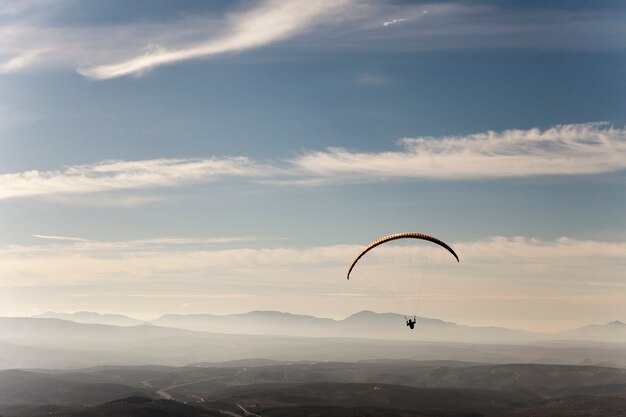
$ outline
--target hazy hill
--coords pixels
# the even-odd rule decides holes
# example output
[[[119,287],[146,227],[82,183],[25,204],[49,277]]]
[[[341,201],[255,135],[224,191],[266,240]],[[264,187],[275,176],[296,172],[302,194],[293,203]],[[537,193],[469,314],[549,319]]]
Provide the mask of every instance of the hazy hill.
[[[139,341],[153,338],[193,336],[199,334],[183,329],[164,328],[148,325],[141,325],[133,327],[78,323],[71,321],[58,319],[30,318],[12,318],[0,317],[0,340],[16,343],[27,344],[35,344],[41,346],[66,348],[70,347],[91,346],[102,349],[108,346],[119,346],[120,339],[126,342]]]
[[[436,319],[418,317],[415,332],[406,331],[404,316],[393,313],[377,313],[369,311],[363,311],[352,315],[343,320],[339,320],[271,311],[254,311],[249,313],[218,316],[206,314],[182,315],[169,314],[152,321],[153,325],[181,328],[198,331],[238,334],[277,335],[326,337],[361,337],[377,339],[402,339],[432,341],[445,341],[491,343],[495,342],[504,343],[545,339],[546,335],[517,330],[492,327],[476,327],[464,326]]]
[[[39,318],[52,318],[73,321],[79,323],[101,324],[119,326],[134,326],[144,324],[144,321],[132,318],[119,314],[103,314],[92,312],[82,311],[71,313],[59,313],[48,311],[48,312],[32,317]]]
[[[72,321],[77,323],[98,324],[133,327],[140,325],[151,324],[156,326],[183,329],[199,332],[250,335],[268,335],[318,337],[356,337],[372,339],[389,339],[473,343],[515,343],[554,340],[580,340],[598,342],[611,342],[626,343],[626,324],[616,321],[602,325],[593,325],[553,334],[533,332],[495,327],[475,327],[462,325],[437,319],[418,317],[415,331],[406,331],[404,316],[393,313],[377,313],[369,311],[363,311],[340,320],[272,311],[253,311],[247,313],[226,315],[194,314],[187,315],[167,314],[149,322],[143,322],[123,315],[103,314],[88,312],[78,312],[69,314],[48,312],[35,318],[53,318]]]
[[[346,337],[301,337],[219,334],[147,325],[128,327],[78,323],[56,319],[16,318],[0,318],[0,365],[6,368],[19,367],[43,367],[47,368],[95,366],[111,364],[137,365],[141,364],[180,365],[201,362],[216,362],[258,357],[281,361],[351,361],[365,359],[382,359],[453,360],[488,363],[506,363],[599,364],[611,366],[625,366],[624,345],[579,342],[567,343],[546,342],[497,344],[484,342],[480,344],[443,342],[427,342],[418,340],[419,329],[412,331],[406,329],[403,323],[394,325],[410,335],[416,335],[416,340],[350,338]]]
[[[591,325],[572,330],[566,331],[561,333],[562,337],[573,339],[592,340],[610,342],[619,342],[626,343],[626,323],[617,320],[601,325]]]
[[[276,333],[287,334],[293,329],[297,329],[305,326],[308,328],[318,328],[322,329],[326,326],[331,326],[335,324],[336,320],[325,318],[274,311],[252,311],[247,313],[223,315],[201,314],[191,314],[187,315],[175,314],[167,314],[149,322],[156,325],[165,325],[182,328],[192,327],[196,330],[201,330],[205,331],[221,327],[234,333],[260,331],[258,327],[275,329]]]
[[[235,334],[278,335],[317,335],[328,332],[336,322],[331,319],[271,311],[254,311],[249,313],[225,315],[195,314],[187,315],[167,314],[149,322],[155,325],[181,328],[198,331]]]
[[[112,363],[136,363],[141,360],[141,355],[129,355],[129,354],[110,352],[103,357],[102,352],[98,350],[81,349],[75,346],[68,345],[66,348],[49,348],[38,346],[11,343],[0,341],[0,369],[23,368],[59,368],[63,369],[70,368],[88,367],[97,364],[101,364],[104,359]]]
[[[135,387],[102,381],[99,376],[87,373],[77,373],[57,375],[18,370],[0,371],[0,403],[4,406],[27,404],[78,404],[83,405],[87,404],[94,405],[120,398],[135,395],[152,396],[151,392]]]

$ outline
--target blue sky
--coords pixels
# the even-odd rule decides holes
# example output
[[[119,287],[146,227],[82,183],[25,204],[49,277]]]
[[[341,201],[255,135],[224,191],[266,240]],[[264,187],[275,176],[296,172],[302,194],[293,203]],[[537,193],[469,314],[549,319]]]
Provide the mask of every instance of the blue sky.
[[[147,318],[168,312],[230,313],[267,308],[338,318],[362,309],[389,310],[376,294],[344,280],[345,267],[359,247],[389,232],[412,231],[434,234],[454,246],[464,262],[444,274],[421,310],[422,314],[468,324],[490,324],[548,330],[625,318],[626,181],[626,9],[621,2],[508,2],[316,1],[182,2],[4,1],[0,3],[0,304],[0,315],[29,315],[47,310],[119,312]]]

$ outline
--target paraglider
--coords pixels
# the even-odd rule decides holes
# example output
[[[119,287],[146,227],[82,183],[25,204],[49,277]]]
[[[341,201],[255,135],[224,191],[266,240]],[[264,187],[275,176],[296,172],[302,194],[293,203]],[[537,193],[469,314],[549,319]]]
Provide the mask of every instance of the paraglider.
[[[419,233],[399,233],[397,234],[385,236],[373,242],[369,245],[356,256],[349,268],[347,275],[348,280],[352,271],[360,259],[368,252],[378,246],[391,241],[399,239],[408,239],[406,238],[419,239],[429,241],[441,246],[447,250],[456,258],[457,262],[460,262],[458,255],[454,251],[453,249],[444,242],[438,239],[428,235]]]
[[[373,280],[383,282],[386,289],[380,291],[396,297],[393,303],[394,308],[402,307],[403,299],[414,297],[417,305],[417,298],[421,295],[424,285],[424,281],[431,281],[431,278],[426,278],[422,275],[428,275],[425,271],[428,267],[432,267],[434,262],[428,260],[422,261],[424,267],[415,268],[416,261],[412,258],[408,261],[408,265],[402,266],[397,266],[393,248],[386,248],[390,250],[381,255],[382,259],[378,261],[378,269],[370,272],[374,275]],[[441,258],[446,258],[442,254],[448,253],[453,256],[456,261],[460,262],[458,255],[448,244],[432,236],[420,233],[400,233],[382,237],[368,245],[358,253],[348,268],[347,279],[349,280],[356,266],[361,263],[364,256],[379,246],[388,244],[389,242],[407,239],[419,240],[423,245],[427,246],[426,251],[433,251]],[[398,283],[394,286],[387,282],[387,275],[397,275],[403,271],[409,276],[397,279],[403,279],[402,283]],[[417,321],[415,314],[405,314],[406,326],[414,330]],[[405,246],[399,250],[395,248],[398,253],[411,253],[414,248]],[[390,269],[380,268],[380,264],[391,265]],[[422,282],[417,285],[415,282],[419,273]],[[368,269],[366,266],[360,269]],[[439,250],[435,250],[438,246]]]

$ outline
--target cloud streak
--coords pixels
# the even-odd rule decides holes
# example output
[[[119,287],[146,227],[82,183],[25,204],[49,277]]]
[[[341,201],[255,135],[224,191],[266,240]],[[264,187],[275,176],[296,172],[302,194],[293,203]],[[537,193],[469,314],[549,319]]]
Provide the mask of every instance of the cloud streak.
[[[0,199],[45,196],[52,198],[59,196],[184,186],[235,178],[255,181],[266,185],[319,186],[338,183],[428,179],[433,180],[472,180],[560,175],[584,175],[614,172],[626,169],[626,129],[612,127],[604,122],[570,125],[560,125],[544,130],[536,129],[478,133],[464,136],[406,138],[399,141],[401,150],[380,152],[358,152],[336,148],[305,153],[296,158],[271,164],[262,164],[243,156],[226,158],[190,159],[161,159],[130,161],[106,161],[94,164],[70,166],[60,170],[48,171],[30,171],[0,175]]]
[[[42,239],[50,240],[63,241],[85,242],[88,240],[76,237],[61,236],[45,235],[35,234],[32,236]]]
[[[58,17],[64,15],[74,3],[65,1],[49,2],[38,0],[10,1],[0,7],[0,64],[0,74],[29,71],[44,68],[71,68],[92,79],[105,79],[139,74],[159,66],[264,47],[307,34],[307,38],[300,37],[298,45],[321,45],[325,48],[359,48],[406,51],[496,47],[601,49],[624,48],[623,10],[559,10],[522,7],[514,13],[499,7],[498,3],[472,4],[449,2],[416,5],[384,1],[362,0],[264,0],[256,3],[256,7],[215,16],[209,6],[200,7],[198,14],[181,16],[173,13],[158,20],[147,19],[111,22],[95,25],[90,20],[59,24]]]
[[[119,63],[82,68],[78,70],[84,76],[95,79],[106,79],[133,74],[137,74],[157,66],[206,57],[214,55],[261,47],[290,37],[309,28],[333,13],[345,12],[346,7],[354,3],[354,0],[295,0],[291,1],[277,0],[267,0],[258,7],[243,13],[231,15],[229,19],[229,28],[224,35],[199,44],[173,49],[162,47],[154,48],[149,52]]]
[[[553,240],[545,240],[520,236],[509,237],[503,236],[495,236],[481,241],[469,242],[460,242],[455,245],[455,250],[463,254],[463,258],[473,262],[490,261],[504,261],[508,263],[522,262],[553,263],[569,262],[574,261],[594,264],[606,262],[611,259],[619,262],[626,258],[626,242],[607,242],[591,240],[583,240],[564,237]]]
[[[283,281],[297,284],[298,278],[313,277],[318,281],[343,283],[348,264],[363,246],[358,244],[345,244],[304,248],[279,247],[271,248],[242,247],[227,249],[218,245],[233,242],[246,244],[248,237],[200,240],[193,238],[168,238],[121,242],[108,242],[59,240],[57,244],[35,245],[8,245],[0,248],[0,268],[2,272],[1,286],[23,285],[70,285],[84,283],[154,279],[174,279],[180,285],[200,279],[222,280],[226,277],[254,278],[254,282],[261,286]],[[546,268],[533,270],[529,277],[541,277],[559,280],[566,279],[586,285],[589,281],[588,272],[602,265],[602,280],[593,282],[595,286],[610,283],[612,279],[621,277],[621,263],[626,257],[626,241],[609,242],[563,238],[544,240],[520,236],[512,237],[497,236],[482,240],[466,242],[449,242],[459,254],[462,264],[456,264],[453,259],[447,264],[438,266],[438,273],[467,276],[482,276],[484,267],[495,268],[506,276],[523,271],[529,265],[542,266]],[[390,258],[399,259],[406,247],[380,248],[389,253]],[[214,249],[183,245],[184,242],[218,244]],[[572,272],[571,267],[582,263],[587,267]]]
[[[137,161],[105,161],[97,164],[72,166],[59,171],[29,171],[20,173],[0,175],[0,199],[61,194],[88,193],[107,191],[179,186],[187,184],[212,181],[220,178],[231,177],[263,176],[269,175],[271,168],[259,165],[244,157],[233,158],[193,159],[160,159]]]
[[[395,18],[388,21],[385,21],[383,24],[385,27],[397,24],[409,20],[405,18]]]
[[[495,178],[526,177],[546,175],[574,175],[603,173],[626,169],[626,130],[612,127],[604,122],[569,125],[560,125],[547,129],[492,131],[464,136],[406,138],[399,141],[403,150],[374,153],[358,152],[337,148],[307,153],[293,160],[294,165],[303,171],[322,178],[371,181],[399,178],[420,178],[453,180]]]
[[[27,67],[33,63],[44,51],[40,50],[28,50],[12,57],[4,62],[0,62],[0,74],[15,72]]]
[[[206,245],[215,245],[258,241],[281,240],[280,238],[272,238],[252,236],[221,237],[209,238],[166,237],[125,241],[111,241],[113,242],[97,241],[75,237],[35,234],[32,236],[42,239],[56,241],[79,242],[73,245],[73,250],[86,251],[107,251],[135,249],[158,248],[164,248],[177,246]]]
[[[99,301],[117,306],[136,303],[137,296],[149,301],[156,315],[173,308],[165,299],[179,305],[194,298],[211,299],[210,307],[242,312],[254,309],[282,309],[293,312],[303,305],[318,305],[320,298],[337,301],[321,308],[326,314],[341,305],[344,314],[366,308],[382,311],[397,311],[399,305],[384,295],[389,291],[380,274],[393,268],[396,284],[405,283],[401,260],[406,247],[378,250],[388,253],[396,268],[381,260],[370,268],[363,268],[349,281],[344,278],[348,264],[363,246],[364,242],[300,248],[286,246],[274,247],[242,244],[207,246],[145,244],[140,241],[103,242],[59,241],[44,244],[0,246],[0,287],[5,294],[33,294],[38,306],[50,300],[42,294],[60,293],[67,304],[78,310]],[[459,265],[449,256],[438,262],[436,246],[432,266],[426,277],[435,278],[422,293],[424,303],[421,311],[436,317],[468,317],[468,311],[476,319],[487,313],[488,324],[493,325],[492,311],[508,311],[509,320],[519,314],[527,318],[529,305],[538,311],[537,318],[544,322],[551,312],[559,318],[568,308],[573,317],[588,318],[588,312],[605,311],[605,320],[623,312],[625,284],[623,278],[626,241],[606,241],[564,238],[545,240],[528,237],[496,236],[474,241],[449,241],[461,258]],[[422,269],[409,268],[423,279]],[[173,240],[167,237],[145,241]],[[223,304],[217,303],[221,296],[226,297]],[[174,241],[196,240],[182,237]],[[88,297],[89,301],[72,300]]]

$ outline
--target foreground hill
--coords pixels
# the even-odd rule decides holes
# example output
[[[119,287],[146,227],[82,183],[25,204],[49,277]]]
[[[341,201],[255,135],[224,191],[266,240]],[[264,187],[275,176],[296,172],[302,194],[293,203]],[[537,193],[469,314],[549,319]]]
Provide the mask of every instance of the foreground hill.
[[[207,402],[188,404],[167,400],[156,400],[134,396],[92,407],[61,407],[57,406],[12,408],[3,410],[6,417],[181,417],[247,416],[266,417],[358,417],[407,417],[411,416],[452,417],[528,417],[551,416],[622,417],[626,415],[626,397],[580,396],[555,400],[545,400],[529,392],[513,391],[497,391],[474,389],[416,388],[383,384],[363,384],[315,383],[317,384],[261,385],[238,387],[227,390]]]
[[[351,383],[378,383],[428,388],[478,388],[492,390],[521,390],[534,393],[545,398],[554,398],[581,394],[626,395],[626,370],[613,368],[582,366],[568,366],[525,364],[481,365],[453,362],[382,361],[378,362],[340,363],[312,363],[235,368],[220,374],[212,370],[206,373],[194,371],[195,376],[188,375],[183,385],[167,376],[152,380],[152,384],[166,390],[174,398],[186,401],[208,397],[226,387],[281,383],[296,384],[306,384],[326,382]],[[176,376],[179,381],[181,377],[180,370]]]
[[[580,396],[555,400],[546,400],[529,392],[521,391],[499,391],[476,389],[418,388],[381,384],[359,384],[317,383],[298,385],[259,385],[234,388],[219,395],[221,401],[236,404],[249,415],[259,415],[268,417],[307,416],[422,416],[509,417],[562,416],[615,417],[626,416],[626,397],[590,396]]]
[[[584,395],[605,395],[626,397],[626,370],[606,367],[520,364],[489,365],[447,361],[403,361],[293,363],[255,366],[244,366],[180,367],[116,367],[110,366],[77,370],[72,372],[7,370],[0,372],[0,406],[36,404],[91,404],[135,394],[174,399],[183,402],[205,402],[237,387],[284,384],[285,387],[298,384],[337,383],[381,384],[423,388],[479,389],[501,391],[522,391],[532,393],[545,399]],[[96,393],[101,397],[92,397]]]
[[[477,389],[416,388],[397,385],[380,384],[336,383],[297,384],[265,384],[235,387],[208,399],[234,402],[255,411],[276,415],[270,410],[277,409],[313,407],[346,408],[351,409],[358,408],[362,410],[381,408],[396,410],[425,411],[433,410],[452,411],[463,410],[467,412],[482,413],[493,411],[511,410],[541,403],[542,398],[530,392],[496,391]]]
[[[490,365],[451,361],[370,361],[351,363],[327,362],[285,363],[276,364],[257,359],[238,363],[214,364],[209,367],[175,367],[152,366],[130,367],[109,366],[77,370],[72,372],[8,370],[0,372],[0,416],[7,417],[141,417],[187,416],[192,417],[226,415],[233,417],[326,416],[348,417],[365,416],[502,417],[579,416],[615,417],[626,416],[626,370],[622,369],[588,366],[568,366],[525,364]]]
[[[3,417],[210,417],[225,416],[221,412],[169,400],[159,400],[138,396],[131,396],[91,407],[85,407],[75,406],[71,407],[55,406],[33,406],[5,408]]]

